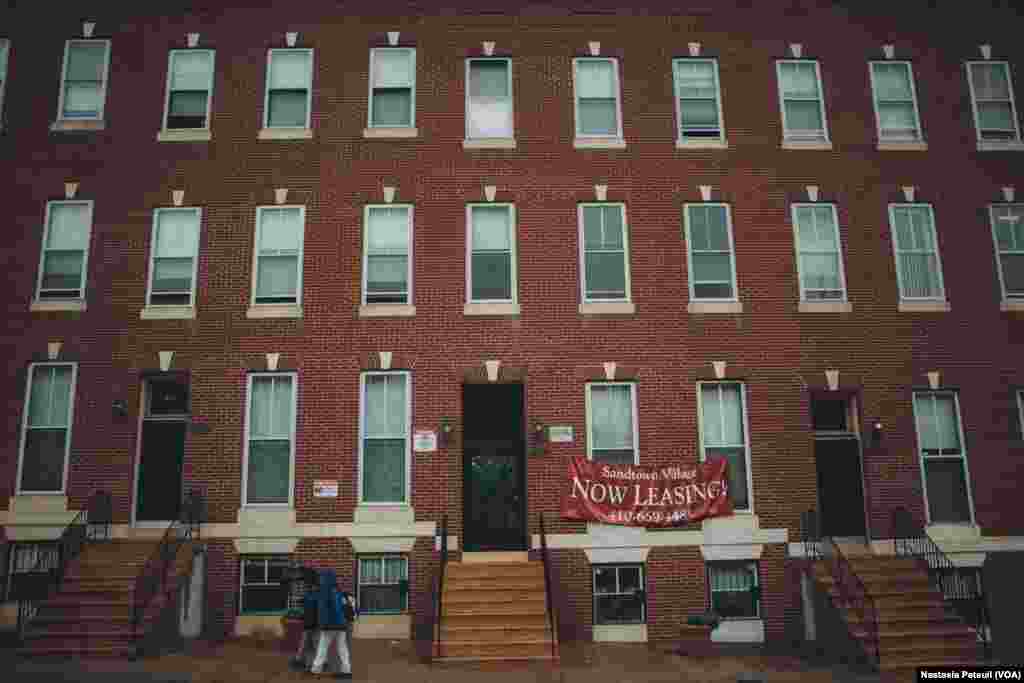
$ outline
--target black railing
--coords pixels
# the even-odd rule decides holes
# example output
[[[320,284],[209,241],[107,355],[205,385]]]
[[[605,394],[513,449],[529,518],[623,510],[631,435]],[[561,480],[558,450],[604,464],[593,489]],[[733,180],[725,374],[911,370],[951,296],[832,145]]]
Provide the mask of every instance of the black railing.
[[[76,515],[64,530],[48,553],[41,547],[34,567],[30,570],[12,575],[10,599],[18,601],[18,634],[23,635],[31,620],[37,613],[39,604],[47,599],[54,592],[59,590],[69,565],[78,556],[89,541],[108,540],[111,534],[112,518],[112,500],[109,493],[101,491],[94,494],[85,508]],[[17,550],[12,545],[12,553]]]
[[[201,524],[205,519],[205,498],[200,490],[193,489],[186,494],[181,510],[181,520],[172,521],[168,526],[159,544],[147,561],[134,583],[132,595],[132,624],[133,654],[138,657],[141,653],[140,641],[145,634],[142,628],[147,610],[158,595],[169,596],[177,591],[179,584],[178,571],[168,576],[172,567],[176,565],[180,549],[190,541],[199,539]],[[191,575],[191,567],[185,574]]]
[[[440,658],[441,654],[443,594],[446,565],[448,561],[448,527],[447,514],[442,515],[440,534],[440,560],[438,572],[438,579],[434,605],[436,622],[434,656]]]
[[[975,630],[986,661],[991,659],[991,628],[986,597],[980,568],[958,568],[927,534],[922,526],[916,522],[910,512],[903,507],[893,510],[892,519],[895,555],[903,557],[913,557],[925,562],[934,587],[941,593],[946,604]]]
[[[546,603],[549,623],[551,631],[552,645],[552,654],[553,658],[558,659],[558,625],[554,606],[549,554],[547,546],[546,531],[543,513],[540,513],[539,519],[541,555],[544,571],[545,589]]]
[[[802,532],[805,554],[809,560],[823,560],[828,566],[839,601],[846,609],[856,614],[863,636],[858,636],[848,624],[849,632],[859,643],[870,664],[876,669],[880,668],[879,623],[877,605],[864,584],[838,546],[831,537],[823,537],[820,532],[821,526],[816,510],[809,510],[802,514]]]

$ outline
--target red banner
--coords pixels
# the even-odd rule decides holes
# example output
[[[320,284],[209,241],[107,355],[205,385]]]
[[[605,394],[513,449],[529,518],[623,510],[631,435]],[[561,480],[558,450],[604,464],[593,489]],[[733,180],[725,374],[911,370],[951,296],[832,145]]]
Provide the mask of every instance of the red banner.
[[[707,518],[732,514],[733,506],[728,494],[727,460],[723,459],[702,463],[690,469],[679,466],[655,467],[603,464],[590,461],[583,457],[575,456],[569,459],[567,490],[563,491],[562,514],[564,518],[631,526],[668,527],[694,522]]]

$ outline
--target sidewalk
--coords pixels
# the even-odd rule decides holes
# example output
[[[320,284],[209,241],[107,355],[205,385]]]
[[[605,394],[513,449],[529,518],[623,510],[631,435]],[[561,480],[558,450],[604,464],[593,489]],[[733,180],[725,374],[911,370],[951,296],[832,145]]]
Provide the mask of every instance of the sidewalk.
[[[353,680],[377,683],[466,683],[484,681],[491,683],[622,683],[698,681],[712,683],[735,683],[741,674],[754,674],[749,678],[767,683],[868,683],[880,680],[875,676],[855,675],[840,667],[830,668],[787,656],[683,657],[670,653],[671,644],[568,644],[561,649],[562,661],[556,665],[544,663],[459,664],[431,665],[417,659],[408,641],[358,640],[354,644]],[[79,681],[114,683],[138,681],[213,683],[258,683],[313,682],[318,678],[288,668],[288,656],[278,650],[276,643],[240,639],[218,646],[132,662],[121,660],[19,659],[8,650],[1,655],[0,670],[5,670],[4,683]]]

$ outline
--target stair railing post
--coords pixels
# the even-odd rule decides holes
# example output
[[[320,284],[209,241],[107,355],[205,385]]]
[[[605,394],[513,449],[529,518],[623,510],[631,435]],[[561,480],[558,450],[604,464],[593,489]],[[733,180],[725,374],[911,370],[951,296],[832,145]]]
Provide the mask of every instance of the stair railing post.
[[[435,601],[436,620],[437,624],[435,645],[434,649],[436,658],[441,658],[442,618],[443,620],[443,594],[444,588],[445,570],[448,559],[448,540],[447,513],[442,516],[440,547],[440,560],[438,576],[438,584],[437,595]]]
[[[546,536],[546,532],[543,513],[539,514],[540,542],[545,584],[545,596],[552,641],[552,657],[558,659],[558,643],[557,630],[558,628],[556,614],[553,605],[552,582],[550,574],[550,564]]]

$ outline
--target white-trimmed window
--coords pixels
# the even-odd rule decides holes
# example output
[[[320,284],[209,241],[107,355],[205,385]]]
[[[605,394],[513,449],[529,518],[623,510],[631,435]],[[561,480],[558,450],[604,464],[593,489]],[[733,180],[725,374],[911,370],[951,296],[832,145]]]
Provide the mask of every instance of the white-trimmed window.
[[[587,455],[592,461],[613,464],[638,464],[639,460],[636,386],[635,382],[601,382],[586,384],[586,403],[588,436],[587,443]]]
[[[780,60],[776,62],[784,138],[788,142],[796,142],[829,143],[829,136],[822,90],[819,63],[815,60]]]
[[[4,94],[6,85],[8,78],[7,76],[10,46],[10,41],[5,39],[0,39],[0,131],[4,126],[4,118],[3,114]]]
[[[313,49],[277,48],[268,50],[267,63],[267,72],[263,128],[310,129],[313,65]]]
[[[717,60],[704,58],[681,58],[673,60],[674,83],[678,129],[678,142],[682,144],[697,144],[708,141],[725,142],[725,134],[722,116],[720,87]]]
[[[280,614],[287,609],[287,592],[284,585],[286,575],[291,565],[291,559],[287,556],[268,556],[264,557],[242,557],[240,571],[241,579],[239,613],[244,614]]]
[[[415,104],[416,50],[412,48],[399,48],[375,48],[370,50],[370,77],[369,128],[411,128],[415,126]]]
[[[743,561],[717,561],[707,563],[707,582],[709,589],[711,609],[724,619],[760,618],[760,591],[757,562]]]
[[[66,45],[62,73],[61,89],[59,98],[58,121],[79,120],[102,121],[104,117],[105,99],[108,82],[110,51],[111,44],[109,40],[67,40]]]
[[[691,301],[737,301],[736,274],[730,210],[728,204],[701,203],[684,205],[685,223],[689,277],[689,290]]]
[[[618,60],[613,58],[591,57],[574,58],[575,121],[577,138],[602,138],[621,140],[623,136],[622,130],[621,101]]]
[[[29,367],[18,472],[18,493],[60,493],[65,491],[72,430],[77,365],[73,363],[34,363]]]
[[[301,304],[305,206],[274,206],[257,208],[257,229],[255,242],[253,304]]]
[[[364,254],[363,271],[363,304],[412,304],[412,241],[413,207],[409,205],[369,205],[365,210]]]
[[[644,564],[601,565],[592,565],[593,615],[594,625],[617,624],[646,624],[646,598]]]
[[[175,49],[169,51],[167,90],[165,104],[163,130],[204,130],[209,128],[210,116],[210,107],[213,87],[215,50],[206,49]]]
[[[466,60],[466,139],[471,140],[515,137],[514,136],[511,60],[506,58],[474,58]]]
[[[734,508],[738,510],[749,510],[752,506],[750,502],[749,444],[745,405],[745,384],[738,382],[698,382],[701,461],[724,458],[728,461],[729,491]]]
[[[1021,441],[1024,441],[1024,390],[1016,392],[1017,405],[1018,409],[1018,435]]]
[[[398,555],[384,555],[380,556],[359,556],[358,589],[357,601],[361,614],[396,614],[408,611],[408,561],[406,557]]]
[[[467,207],[468,237],[467,289],[470,303],[515,303],[517,298],[517,280],[515,212],[513,204],[472,204]]]
[[[929,523],[973,523],[973,510],[958,398],[956,392],[944,391],[922,391],[914,393],[913,401],[922,476]]]
[[[92,226],[93,201],[52,201],[47,203],[46,220],[37,287],[37,300],[84,300],[90,239]]]
[[[874,61],[869,64],[872,93],[878,131],[879,142],[920,142],[923,138],[911,62],[902,61]]]
[[[928,204],[891,204],[889,209],[900,296],[901,300],[944,300],[945,296],[941,264],[938,248],[932,207]]]
[[[822,301],[846,301],[845,279],[836,208],[833,204],[794,203],[792,207],[792,216],[797,246],[797,259],[801,301],[809,302]]]
[[[405,371],[364,372],[361,377],[360,444],[360,503],[405,503],[409,502],[411,465],[410,452],[411,399],[411,374]]]
[[[244,482],[244,505],[270,504],[279,505],[291,505],[293,500],[297,379],[297,373],[280,372],[276,373],[253,373],[248,375]]]
[[[1003,301],[1024,301],[1024,205],[1012,204],[1010,205],[994,205],[990,207],[990,217],[996,251],[998,269]]]
[[[1012,143],[1019,144],[1021,140],[1020,129],[1015,104],[1010,68],[1007,62],[999,61],[967,62],[968,77],[975,125],[978,143]]]
[[[625,205],[613,203],[583,203],[578,207],[582,299],[584,303],[601,302],[629,302],[631,298],[628,232],[626,222]]]
[[[195,289],[199,239],[202,210],[198,208],[161,208],[154,211],[147,303],[152,306],[162,305],[193,306],[195,301]]]

